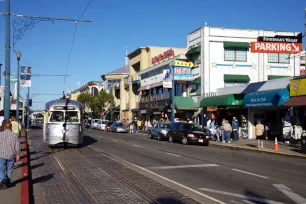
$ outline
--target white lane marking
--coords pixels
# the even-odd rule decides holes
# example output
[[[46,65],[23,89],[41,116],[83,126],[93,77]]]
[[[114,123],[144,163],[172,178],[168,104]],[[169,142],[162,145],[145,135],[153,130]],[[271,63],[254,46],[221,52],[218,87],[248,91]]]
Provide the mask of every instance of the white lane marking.
[[[138,147],[143,147],[138,145],[133,144],[133,146]]]
[[[55,155],[54,156],[60,167],[63,171],[64,173],[65,171],[61,163]]]
[[[237,204],[241,204],[241,202],[237,202],[237,201],[232,200],[229,202]]]
[[[169,179],[165,177],[151,171],[147,169],[132,163],[125,160],[123,160],[124,162],[129,164],[137,168],[141,169],[141,170],[149,173],[155,176],[167,181],[168,182],[176,185],[186,189],[192,192],[209,199],[219,204],[227,204],[223,202],[208,195],[201,192],[195,190],[184,185]],[[117,157],[113,155],[115,158],[119,158]]]
[[[161,169],[159,170],[168,169],[175,169],[190,168],[194,168],[209,167],[215,167],[220,165],[214,164],[200,164],[198,165],[183,165],[171,166],[167,166],[153,167],[149,167],[146,169]]]
[[[277,188],[277,189],[283,193],[292,200],[299,204],[302,204],[306,203],[306,199],[303,197],[299,195],[294,192],[289,188],[283,184],[273,184],[273,186]]]
[[[253,173],[245,171],[244,171],[237,169],[233,169],[231,170],[243,173],[250,175],[252,175],[258,177],[267,179],[269,177],[267,177]]]
[[[242,201],[248,204],[257,204],[254,202],[246,200],[244,200]]]
[[[177,157],[182,157],[179,155],[170,153],[166,153],[166,154]]]
[[[111,141],[117,142],[117,140],[113,140]]]
[[[199,190],[208,192],[213,193],[215,193],[223,195],[235,197],[240,198],[246,200],[255,201],[263,203],[272,204],[284,204],[284,203],[276,201],[265,199],[267,198],[262,198],[258,197],[250,196],[239,194],[227,192],[211,189],[205,188],[200,188]]]

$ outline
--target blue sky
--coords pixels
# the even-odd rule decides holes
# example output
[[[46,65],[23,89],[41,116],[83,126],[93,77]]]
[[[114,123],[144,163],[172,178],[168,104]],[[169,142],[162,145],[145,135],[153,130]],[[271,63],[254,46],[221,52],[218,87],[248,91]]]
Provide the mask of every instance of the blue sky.
[[[156,0],[152,1],[136,0],[114,0],[110,1],[92,0],[92,2],[84,15],[82,19],[92,19],[94,23],[80,23],[77,28],[70,64],[67,71],[69,75],[66,88],[76,89],[78,80],[81,84],[93,80],[101,80],[100,76],[124,64],[125,50],[127,44],[129,52],[141,46],[186,47],[186,35],[206,23],[212,26],[297,31],[304,32],[304,9],[306,5],[306,1],[300,0],[264,0],[251,1],[239,0],[221,0],[217,1],[197,0]],[[31,66],[33,74],[64,74],[67,66],[68,59],[75,23],[71,22],[56,21],[55,23],[47,22],[37,23],[34,28],[26,32],[24,38],[15,45],[15,49],[22,52],[21,64]],[[11,0],[11,13],[28,15],[78,18],[90,0]],[[31,92],[35,94],[43,94],[47,93],[56,94],[62,93],[64,81],[63,77],[33,77]],[[0,15],[0,63],[4,64],[4,18]],[[43,107],[43,102],[56,98],[56,96],[37,96],[33,97],[33,105],[35,109]],[[11,62],[12,75],[16,74],[16,57],[12,51]],[[0,11],[4,11],[4,1],[0,1]],[[25,96],[26,89],[22,89],[21,95]],[[38,2],[39,1],[48,6],[47,8]]]

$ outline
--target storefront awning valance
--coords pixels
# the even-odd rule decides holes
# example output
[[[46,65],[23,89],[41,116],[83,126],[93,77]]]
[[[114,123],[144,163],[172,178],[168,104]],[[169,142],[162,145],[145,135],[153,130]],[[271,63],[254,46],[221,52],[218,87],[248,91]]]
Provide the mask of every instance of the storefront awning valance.
[[[239,94],[227,94],[229,95],[224,95],[208,97],[203,99],[202,100],[200,103],[200,107],[217,106],[242,106],[243,96]]]
[[[289,93],[288,89],[278,89],[276,90],[262,91],[250,93],[245,96],[243,100],[243,107],[248,108],[259,108],[272,107],[276,107],[280,106],[289,100]]]
[[[149,85],[143,86],[138,89],[138,91],[146,90],[157,87],[162,86],[163,86],[163,81],[155,83]]]
[[[274,75],[268,75],[268,80],[271,80],[283,78],[290,77],[290,76]]]
[[[198,109],[194,100],[190,97],[175,96],[174,101],[174,102],[176,109],[183,110],[198,110]]]
[[[188,51],[185,55],[188,56],[196,53],[200,53],[201,51],[201,46],[196,47],[192,48],[189,50]]]
[[[236,75],[228,74],[224,74],[224,82],[227,83],[248,83],[250,81],[250,77],[247,75]]]
[[[284,103],[284,106],[293,107],[302,106],[306,106],[306,96],[297,96],[299,97],[294,97],[290,98],[287,102]]]
[[[250,47],[250,43],[246,42],[224,42],[224,48],[242,48],[249,49]]]

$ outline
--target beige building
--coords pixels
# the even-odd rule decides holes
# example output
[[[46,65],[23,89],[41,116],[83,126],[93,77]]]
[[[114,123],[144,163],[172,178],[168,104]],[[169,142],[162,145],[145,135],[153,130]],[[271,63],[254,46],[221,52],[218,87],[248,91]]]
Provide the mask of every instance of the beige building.
[[[149,46],[147,47],[142,47],[138,48],[129,54],[128,53],[128,57],[130,61],[129,70],[129,76],[125,77],[120,83],[120,108],[121,106],[120,115],[120,119],[135,119],[135,117],[139,117],[139,106],[140,98],[138,89],[140,88],[140,77],[138,73],[156,64],[161,63],[176,55],[185,55],[187,50],[184,48],[179,48],[159,47]]]

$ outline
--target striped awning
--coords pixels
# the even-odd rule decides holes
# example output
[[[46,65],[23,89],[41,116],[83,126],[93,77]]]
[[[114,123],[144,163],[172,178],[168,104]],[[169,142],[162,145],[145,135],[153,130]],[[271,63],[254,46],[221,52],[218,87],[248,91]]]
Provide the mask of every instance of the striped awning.
[[[140,87],[138,90],[138,91],[147,90],[153,88],[158,87],[163,85],[163,81],[155,83],[149,85]]]

